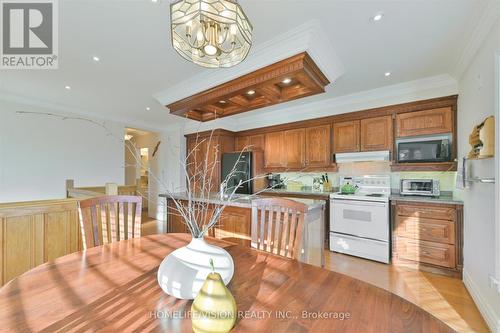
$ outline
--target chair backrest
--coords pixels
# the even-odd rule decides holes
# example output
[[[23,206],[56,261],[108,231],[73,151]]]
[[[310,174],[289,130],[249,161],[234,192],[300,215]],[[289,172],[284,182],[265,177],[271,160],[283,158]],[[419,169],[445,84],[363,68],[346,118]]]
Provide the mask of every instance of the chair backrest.
[[[79,201],[79,207],[80,223],[82,234],[84,249],[130,238],[140,237],[141,227],[142,198],[138,196],[102,196]]]
[[[268,252],[294,259],[298,259],[301,253],[302,236],[304,225],[304,217],[307,210],[307,205],[291,200],[279,198],[266,198],[252,201],[252,225],[251,229],[252,247]]]

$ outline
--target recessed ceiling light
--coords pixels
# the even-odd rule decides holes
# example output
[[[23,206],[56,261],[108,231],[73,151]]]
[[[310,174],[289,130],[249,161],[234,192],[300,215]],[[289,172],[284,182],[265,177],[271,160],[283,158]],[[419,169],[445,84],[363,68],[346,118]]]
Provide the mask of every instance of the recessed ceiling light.
[[[160,0],[151,0],[151,2],[156,3],[160,2],[158,1]]]
[[[293,80],[289,78],[285,78],[282,82],[284,84],[290,84],[292,81]]]
[[[392,75],[392,73],[391,72],[387,72],[384,74],[386,78],[387,77],[388,77]]]
[[[249,95],[254,95],[255,93],[255,91],[254,90],[250,90],[246,93]]]
[[[96,56],[93,56],[92,59],[93,61],[98,62],[100,61],[100,58]]]
[[[372,20],[376,22],[376,21],[380,21],[383,18],[384,14],[382,13],[378,13],[372,17]]]
[[[65,88],[67,90],[71,90],[71,86],[66,85]]]
[[[152,109],[150,107],[146,107],[146,111],[150,111]]]
[[[220,100],[219,102],[220,104],[224,104],[227,102],[224,100]]]

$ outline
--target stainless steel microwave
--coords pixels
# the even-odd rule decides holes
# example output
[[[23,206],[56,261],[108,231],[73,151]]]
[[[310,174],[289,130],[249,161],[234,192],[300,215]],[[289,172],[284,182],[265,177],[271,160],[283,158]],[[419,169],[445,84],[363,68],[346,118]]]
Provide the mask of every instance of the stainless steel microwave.
[[[451,161],[451,151],[452,147],[451,142],[451,136],[433,136],[429,137],[424,137],[404,138],[396,140],[397,150],[397,159],[398,163],[402,163],[447,162]]]
[[[400,194],[403,195],[433,196],[440,196],[440,181],[431,179],[402,179],[400,185]]]

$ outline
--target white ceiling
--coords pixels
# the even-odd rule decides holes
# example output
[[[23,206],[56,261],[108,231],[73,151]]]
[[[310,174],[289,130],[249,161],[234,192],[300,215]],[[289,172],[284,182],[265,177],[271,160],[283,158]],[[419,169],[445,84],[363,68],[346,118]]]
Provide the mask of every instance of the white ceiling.
[[[0,96],[9,97],[15,96],[58,106],[77,112],[94,114],[102,118],[123,121],[126,125],[157,130],[186,120],[168,115],[168,110],[157,103],[153,95],[206,70],[187,62],[175,53],[170,44],[169,21],[169,1],[163,0],[156,4],[148,0],[69,0],[60,2],[60,59],[59,70],[47,71],[0,71]],[[258,45],[311,19],[317,19],[329,36],[337,54],[345,67],[345,74],[322,95],[308,98],[312,101],[344,95],[445,73],[454,75],[461,56],[489,0],[239,0],[254,25],[254,45]],[[369,19],[379,11],[385,12],[383,19],[375,23]],[[91,60],[94,54],[102,60],[98,63]],[[387,79],[383,73],[393,72]],[[65,89],[66,84],[73,88],[69,91]]]

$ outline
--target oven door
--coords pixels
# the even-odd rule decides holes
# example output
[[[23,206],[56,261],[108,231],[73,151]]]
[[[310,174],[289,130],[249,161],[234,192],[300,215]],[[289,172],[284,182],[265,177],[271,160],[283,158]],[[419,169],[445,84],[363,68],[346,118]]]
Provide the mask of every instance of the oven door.
[[[334,199],[331,202],[330,225],[330,231],[350,235],[378,240],[389,241],[389,203],[385,202],[381,202]]]

